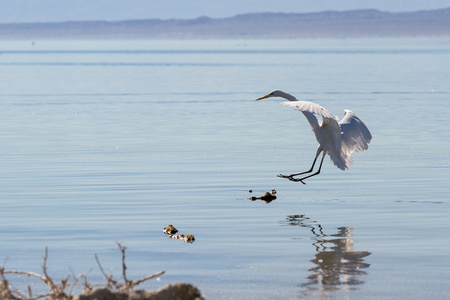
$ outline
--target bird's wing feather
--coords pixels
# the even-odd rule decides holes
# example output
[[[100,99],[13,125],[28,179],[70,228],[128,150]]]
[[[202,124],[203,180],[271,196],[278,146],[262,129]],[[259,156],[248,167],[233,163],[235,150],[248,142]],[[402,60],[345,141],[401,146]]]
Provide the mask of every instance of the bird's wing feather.
[[[344,142],[342,139],[341,129],[337,121],[333,119],[328,119],[328,123],[326,125],[329,129],[327,130],[331,137],[334,144],[334,148],[327,149],[327,154],[329,154],[331,161],[333,161],[334,165],[338,167],[339,169],[343,170],[347,169],[352,165],[351,158],[346,156],[342,155],[342,149]]]
[[[327,110],[321,106],[312,102],[304,101],[291,101],[289,102],[282,102],[282,104],[291,107],[304,113],[306,117],[310,120],[309,114],[314,114],[319,115],[323,117],[323,121],[326,125],[322,125],[322,128],[328,128],[327,131],[331,136],[334,143],[334,147],[332,148],[325,149],[328,154],[335,165],[339,168],[343,170],[351,165],[351,160],[349,157],[342,156],[341,153],[342,142],[341,129],[338,122],[337,123],[338,118],[332,114]],[[350,159],[350,163],[348,160]]]
[[[353,112],[349,110],[345,110],[345,116],[339,123],[341,130],[342,146],[342,150],[350,154],[355,151],[364,151],[368,149],[368,146],[372,138],[372,136],[370,132],[361,119],[358,118]]]
[[[307,101],[290,101],[288,102],[282,102],[282,105],[288,106],[300,111],[305,112],[309,112],[324,117],[324,122],[326,122],[327,124],[328,119],[337,120],[338,118],[336,117],[327,110],[321,106],[315,103]]]

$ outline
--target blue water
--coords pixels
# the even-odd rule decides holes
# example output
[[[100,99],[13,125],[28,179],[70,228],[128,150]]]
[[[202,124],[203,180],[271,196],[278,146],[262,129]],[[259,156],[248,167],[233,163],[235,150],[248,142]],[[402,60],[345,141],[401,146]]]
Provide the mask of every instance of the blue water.
[[[450,294],[449,216],[450,136],[447,126],[450,109],[450,40],[380,40],[362,40],[93,41],[4,41],[0,43],[0,255],[6,269],[41,272],[44,253],[48,246],[48,271],[55,279],[86,273],[90,282],[105,284],[95,259],[96,254],[104,268],[120,278],[122,271],[117,241],[127,247],[128,278],[137,279],[163,270],[167,273],[141,286],[150,289],[181,281],[195,284],[207,299],[385,298],[444,299]],[[293,173],[309,169],[318,145],[305,118],[298,112],[280,105],[278,99],[254,100],[276,88],[289,92],[300,99],[314,101],[341,118],[345,109],[352,109],[366,124],[374,137],[367,152],[355,154],[354,167],[342,173],[326,158],[321,174],[306,181],[306,185],[275,177],[280,173]],[[161,230],[171,223],[183,234],[194,234],[196,241],[191,244],[167,238]],[[8,279],[22,289],[30,284],[35,292],[46,290],[38,281],[11,274]],[[270,203],[248,200],[276,188],[278,198]]]

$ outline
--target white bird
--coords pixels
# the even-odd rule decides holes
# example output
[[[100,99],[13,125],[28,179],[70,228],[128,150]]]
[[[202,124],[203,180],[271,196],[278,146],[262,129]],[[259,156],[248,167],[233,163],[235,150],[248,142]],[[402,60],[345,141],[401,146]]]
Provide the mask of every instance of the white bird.
[[[364,151],[368,149],[368,145],[372,139],[372,135],[361,119],[359,119],[351,110],[345,110],[344,118],[338,123],[338,118],[331,114],[328,110],[317,104],[306,101],[300,101],[290,94],[279,90],[275,90],[270,93],[255,100],[260,100],[271,97],[281,97],[290,101],[281,104],[291,107],[302,112],[308,120],[317,140],[319,144],[313,163],[309,171],[287,175],[278,175],[279,177],[286,178],[292,181],[299,181],[305,184],[303,180],[319,174],[326,154],[330,156],[331,161],[341,170],[349,169],[353,162],[353,157],[351,154],[355,151]],[[317,159],[321,153],[323,154],[318,171],[310,175],[299,178],[294,178],[296,176],[312,172]],[[316,115],[322,116],[323,121],[317,119]]]

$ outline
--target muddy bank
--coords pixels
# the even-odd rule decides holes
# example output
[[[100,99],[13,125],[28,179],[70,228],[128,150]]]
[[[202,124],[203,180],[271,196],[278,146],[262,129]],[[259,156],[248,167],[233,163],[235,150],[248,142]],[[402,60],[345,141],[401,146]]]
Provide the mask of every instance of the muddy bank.
[[[148,291],[140,290],[124,292],[114,292],[106,288],[100,288],[78,295],[74,300],[204,300],[199,290],[193,285],[185,283],[178,283],[176,284],[170,284],[155,291]]]

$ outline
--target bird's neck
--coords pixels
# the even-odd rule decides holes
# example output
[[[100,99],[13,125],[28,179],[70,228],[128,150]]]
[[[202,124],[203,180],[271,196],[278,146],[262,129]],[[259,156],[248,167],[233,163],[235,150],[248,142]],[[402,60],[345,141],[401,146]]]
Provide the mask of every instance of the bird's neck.
[[[298,101],[298,99],[294,96],[288,93],[281,91],[277,92],[279,93],[278,96],[290,101]]]
[[[315,115],[307,111],[302,111],[302,112],[305,116],[310,124],[311,128],[315,133],[320,126],[318,120]],[[283,91],[278,91],[278,96],[290,101],[298,101],[298,99],[294,96],[290,94]]]

